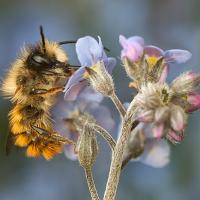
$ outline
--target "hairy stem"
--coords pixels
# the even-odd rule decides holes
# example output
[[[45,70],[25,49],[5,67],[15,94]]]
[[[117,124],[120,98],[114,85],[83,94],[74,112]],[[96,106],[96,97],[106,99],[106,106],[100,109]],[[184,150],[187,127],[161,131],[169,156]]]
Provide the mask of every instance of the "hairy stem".
[[[111,165],[108,179],[105,192],[104,195],[104,200],[114,200],[116,195],[119,179],[121,173],[121,169],[123,160],[123,154],[132,128],[134,123],[136,127],[137,125],[138,124],[134,122],[133,124],[129,122],[131,122],[131,118],[128,113],[127,113],[124,118],[122,125],[121,131],[121,135],[117,142],[113,155]]]
[[[115,92],[113,92],[113,93],[110,97],[113,102],[114,103],[122,118],[125,116],[126,112],[126,111],[123,105],[117,96]]]
[[[97,192],[94,181],[93,177],[92,170],[91,168],[84,168],[85,172],[85,174],[87,181],[88,186],[91,196],[92,200],[100,200],[100,199]]]
[[[94,129],[107,141],[109,145],[113,152],[115,147],[116,146],[116,142],[115,141],[109,132],[108,132],[102,127],[98,125],[95,125]]]

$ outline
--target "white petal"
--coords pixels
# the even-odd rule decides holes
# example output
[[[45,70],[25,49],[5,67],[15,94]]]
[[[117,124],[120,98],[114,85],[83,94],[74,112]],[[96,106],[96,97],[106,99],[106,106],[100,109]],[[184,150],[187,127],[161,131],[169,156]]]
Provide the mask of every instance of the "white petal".
[[[149,139],[145,145],[145,149],[143,154],[139,157],[139,161],[147,165],[157,168],[161,168],[168,164],[170,160],[170,148],[167,142],[163,140],[161,140]]]

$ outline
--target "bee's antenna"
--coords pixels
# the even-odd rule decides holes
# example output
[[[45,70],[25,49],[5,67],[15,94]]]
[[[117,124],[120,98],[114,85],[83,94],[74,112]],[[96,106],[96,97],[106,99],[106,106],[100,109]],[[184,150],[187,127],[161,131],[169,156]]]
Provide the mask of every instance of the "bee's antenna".
[[[76,40],[68,40],[66,41],[58,42],[59,45],[70,44],[74,44],[78,41]],[[105,51],[110,52],[110,51],[111,50],[106,47],[104,47],[104,50],[107,50]]]
[[[66,41],[58,42],[59,45],[68,44],[74,44],[78,41],[76,40],[70,40]]]
[[[104,47],[104,50],[108,52],[110,52],[110,49],[106,47]]]
[[[43,30],[43,28],[44,27],[40,26],[40,34],[41,36],[43,49],[44,53],[46,53],[45,42],[45,38]]]

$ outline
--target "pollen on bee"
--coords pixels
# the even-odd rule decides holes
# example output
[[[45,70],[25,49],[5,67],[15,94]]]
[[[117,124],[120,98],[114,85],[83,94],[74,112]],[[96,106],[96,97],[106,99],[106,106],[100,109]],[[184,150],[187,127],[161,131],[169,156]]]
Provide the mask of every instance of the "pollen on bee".
[[[27,149],[26,151],[26,155],[29,157],[39,157],[41,154],[39,143],[38,145],[36,144],[30,144]]]
[[[19,123],[14,123],[11,127],[11,131],[14,135],[25,132],[28,130],[27,127],[24,126]]]
[[[20,134],[22,135],[16,136],[15,145],[21,147],[25,147],[29,144],[31,140],[29,136],[24,134]]]
[[[54,143],[50,143],[42,150],[42,154],[45,159],[48,160],[52,159],[55,155],[61,153],[63,149],[63,145]]]

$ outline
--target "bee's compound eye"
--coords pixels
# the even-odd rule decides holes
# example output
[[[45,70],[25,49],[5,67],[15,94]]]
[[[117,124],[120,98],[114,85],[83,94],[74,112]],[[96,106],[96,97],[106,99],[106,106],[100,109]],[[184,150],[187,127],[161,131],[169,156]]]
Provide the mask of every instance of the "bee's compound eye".
[[[33,56],[32,59],[35,63],[39,64],[48,63],[48,60],[41,56],[35,55],[37,56]]]

